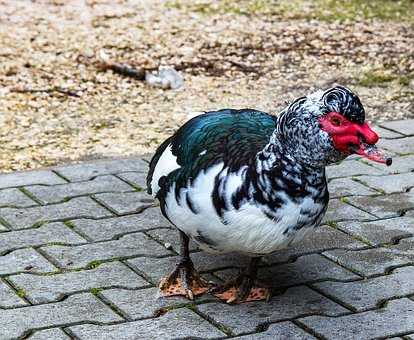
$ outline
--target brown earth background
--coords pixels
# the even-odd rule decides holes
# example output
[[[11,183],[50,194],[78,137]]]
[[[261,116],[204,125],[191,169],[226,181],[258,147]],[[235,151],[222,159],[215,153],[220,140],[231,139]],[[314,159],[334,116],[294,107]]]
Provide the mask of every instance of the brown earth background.
[[[414,1],[307,0],[274,1],[252,0],[232,1],[148,0],[134,1],[60,0],[28,1],[0,0],[0,172],[27,169],[92,158],[123,157],[151,152],[165,138],[176,130],[194,112],[230,107],[237,108],[251,107],[276,114],[288,101],[319,88],[325,88],[339,83],[350,87],[360,95],[366,108],[369,120],[376,122],[414,117]],[[174,67],[184,76],[184,86],[177,90],[167,90],[151,87],[144,82],[97,68],[97,55],[103,50],[113,61],[128,64],[138,69],[150,69],[166,66]]]

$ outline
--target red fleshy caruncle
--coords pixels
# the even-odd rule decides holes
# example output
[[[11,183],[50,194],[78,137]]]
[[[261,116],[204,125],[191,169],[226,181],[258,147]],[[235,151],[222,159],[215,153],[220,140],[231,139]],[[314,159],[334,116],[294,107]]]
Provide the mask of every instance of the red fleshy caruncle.
[[[372,130],[366,122],[361,124],[352,122],[339,113],[337,112],[329,112],[318,119],[322,130],[328,133],[332,139],[333,144],[336,150],[346,154],[350,154],[355,153],[377,162],[388,164],[391,160],[386,157],[381,150],[378,150],[375,145],[379,139],[378,135]]]

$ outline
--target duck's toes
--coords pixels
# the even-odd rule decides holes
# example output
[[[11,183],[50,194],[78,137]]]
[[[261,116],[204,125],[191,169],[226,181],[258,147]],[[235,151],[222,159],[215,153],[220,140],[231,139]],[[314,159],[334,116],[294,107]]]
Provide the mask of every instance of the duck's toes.
[[[164,278],[160,281],[159,287],[159,291],[160,295],[164,297],[180,295],[185,296],[192,301],[195,297],[202,294],[209,290],[209,286],[208,282],[199,276],[198,272],[193,269],[192,266],[186,266],[179,264],[175,270],[168,276]]]
[[[268,288],[258,287],[252,287],[248,292],[243,292],[240,290],[242,287],[237,288],[235,287],[231,287],[225,291],[218,293],[213,294],[213,295],[229,304],[235,304],[252,301],[256,301],[263,300],[268,301],[270,297],[270,291]]]

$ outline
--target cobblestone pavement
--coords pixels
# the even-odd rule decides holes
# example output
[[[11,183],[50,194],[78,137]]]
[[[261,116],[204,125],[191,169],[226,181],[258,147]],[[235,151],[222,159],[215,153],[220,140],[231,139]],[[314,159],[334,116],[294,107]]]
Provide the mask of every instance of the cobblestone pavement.
[[[378,129],[384,138],[379,142],[394,155],[394,165],[389,168],[355,159],[327,168],[331,197],[330,208],[323,225],[311,236],[299,245],[268,257],[260,271],[261,277],[276,287],[270,303],[255,302],[234,306],[226,305],[206,295],[193,303],[181,298],[158,300],[156,285],[161,276],[171,270],[177,259],[178,235],[161,216],[158,209],[144,191],[147,162],[146,158],[97,162],[57,167],[44,170],[0,175],[0,339],[168,339],[172,338],[301,339],[358,339],[381,338],[414,339],[414,120],[385,123]],[[192,245],[193,259],[208,280],[221,281],[234,274],[246,259],[231,255],[206,255]]]

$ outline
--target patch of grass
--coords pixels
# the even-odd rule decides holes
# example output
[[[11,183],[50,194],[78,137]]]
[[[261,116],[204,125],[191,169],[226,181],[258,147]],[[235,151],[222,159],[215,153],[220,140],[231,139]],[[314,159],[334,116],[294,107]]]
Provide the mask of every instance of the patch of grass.
[[[410,0],[401,0],[397,1],[389,0],[292,0],[284,0],[280,1],[274,0],[222,0],[216,1],[198,0],[194,1],[186,0],[168,0],[165,5],[168,8],[173,8],[181,10],[199,13],[207,15],[228,13],[232,14],[249,15],[268,15],[275,16],[285,19],[312,19],[330,22],[338,21],[340,22],[347,21],[351,22],[361,20],[374,19],[386,21],[403,21],[414,22],[414,16],[410,13],[414,13],[414,1]]]
[[[24,289],[20,288],[18,289],[17,290],[17,295],[21,298],[25,298],[26,296],[26,291],[25,293]]]
[[[93,260],[95,261],[91,261],[87,266],[88,269],[94,269],[98,267],[102,262],[99,260]]]
[[[99,294],[103,289],[101,288],[91,288],[90,290],[91,294],[95,295],[95,296]]]
[[[414,78],[414,74],[401,75],[392,73],[390,70],[385,70],[381,69],[379,70],[368,70],[355,77],[355,81],[358,85],[367,87],[382,86],[386,86],[390,82],[394,81],[399,83],[399,84],[407,87]]]

